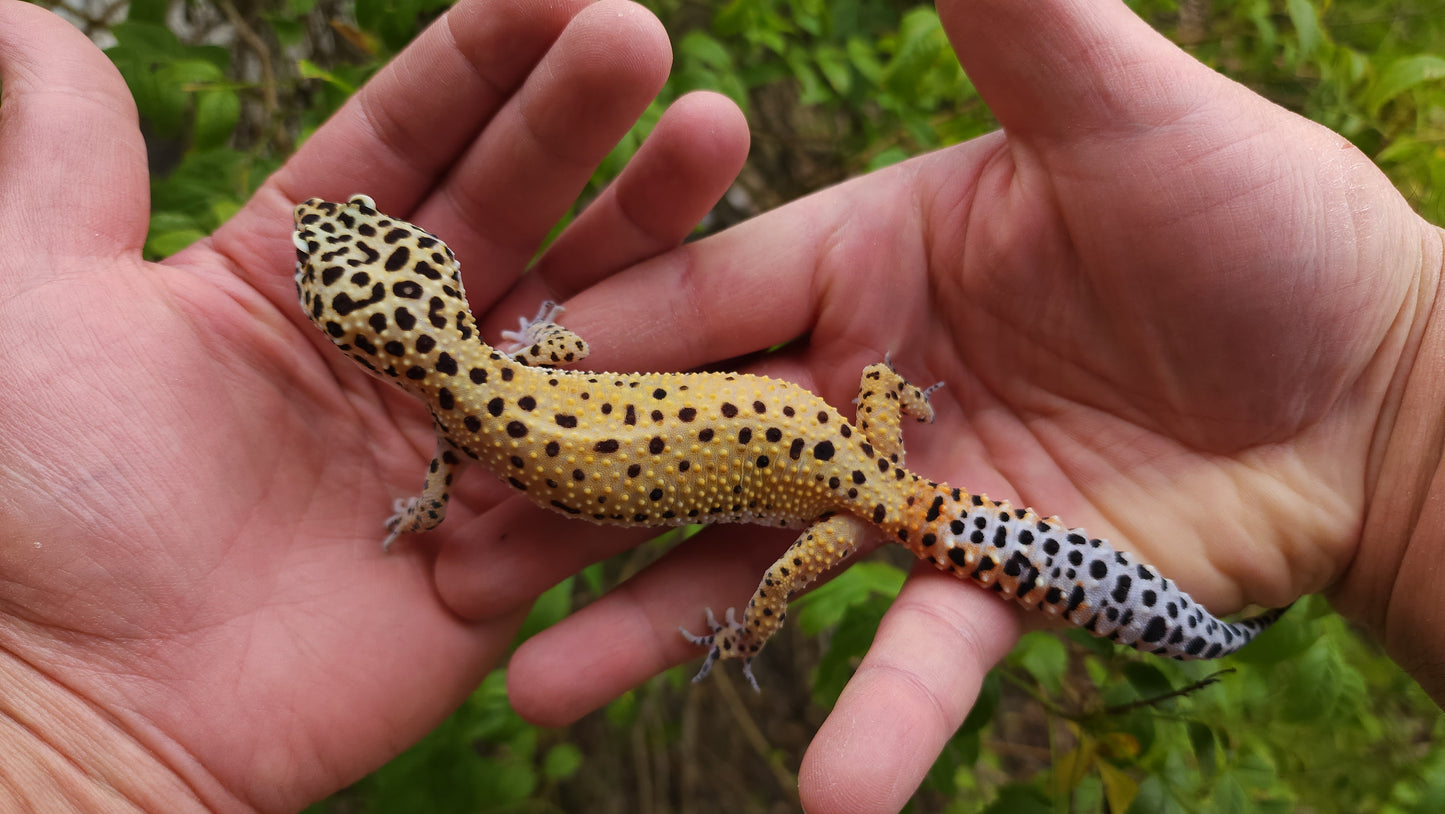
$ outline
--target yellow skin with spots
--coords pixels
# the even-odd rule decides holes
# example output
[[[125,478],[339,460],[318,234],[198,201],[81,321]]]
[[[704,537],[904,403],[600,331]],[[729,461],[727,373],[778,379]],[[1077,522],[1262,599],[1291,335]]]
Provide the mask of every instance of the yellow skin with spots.
[[[1280,616],[1281,609],[1233,624],[1219,621],[1168,580],[1097,539],[1049,518],[922,478],[902,467],[902,417],[932,421],[927,392],[908,383],[884,363],[863,370],[855,426],[817,395],[786,382],[745,374],[705,373],[621,374],[559,369],[586,358],[587,343],[553,321],[561,310],[549,304],[516,335],[523,349],[507,354],[483,342],[467,304],[456,257],[442,241],[417,227],[377,212],[371,199],[359,195],[342,204],[310,199],[295,209],[298,296],[310,319],[359,364],[425,402],[433,418],[439,443],[420,496],[398,502],[383,547],[401,535],[425,531],[443,522],[454,473],[468,460],[478,463],[544,508],[598,523],[643,526],[738,522],[807,529],[766,574],[739,621],[730,610],[721,624],[708,615],[711,635],[687,637],[709,649],[700,679],[717,659],[740,658],[751,682],[751,660],[783,622],[789,597],[852,554],[869,535],[884,534],[936,566],[1120,643],[1174,658],[1214,658],[1237,650]]]

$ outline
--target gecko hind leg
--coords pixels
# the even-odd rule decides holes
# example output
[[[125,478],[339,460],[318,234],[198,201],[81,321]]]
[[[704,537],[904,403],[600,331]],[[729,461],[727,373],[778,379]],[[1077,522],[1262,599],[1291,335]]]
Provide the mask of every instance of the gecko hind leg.
[[[784,623],[790,598],[813,582],[818,576],[847,559],[871,532],[871,527],[853,515],[842,514],[824,518],[808,528],[768,570],[748,603],[741,621],[736,621],[734,609],[727,609],[723,623],[717,622],[709,608],[706,621],[712,633],[699,636],[679,627],[680,632],[693,644],[710,648],[703,665],[693,681],[699,681],[709,673],[716,661],[734,658],[742,660],[744,675],[755,690],[759,688],[752,671],[752,662],[767,641]]]
[[[382,544],[383,551],[388,551],[400,535],[428,531],[444,521],[450,496],[450,489],[455,473],[465,464],[450,444],[439,438],[435,454],[428,468],[422,491],[419,495],[397,500],[394,505],[394,514],[384,522],[388,533]]]

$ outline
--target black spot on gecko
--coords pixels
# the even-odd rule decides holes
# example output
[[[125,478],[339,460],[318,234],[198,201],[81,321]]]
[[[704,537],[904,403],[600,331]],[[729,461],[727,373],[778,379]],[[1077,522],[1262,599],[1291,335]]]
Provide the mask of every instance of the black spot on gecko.
[[[818,443],[814,446],[813,453],[815,459],[822,461],[827,461],[831,459],[835,453],[834,445],[829,441],[825,440]],[[854,481],[861,484],[863,481],[861,472],[854,472]]]
[[[1167,630],[1166,623],[1163,617],[1159,616],[1153,616],[1147,624],[1141,634],[1140,639],[1142,641],[1150,643],[1156,642],[1163,637]]]
[[[1130,576],[1126,574],[1120,574],[1116,582],[1115,588],[1111,595],[1116,602],[1122,603],[1127,601],[1132,580]]]

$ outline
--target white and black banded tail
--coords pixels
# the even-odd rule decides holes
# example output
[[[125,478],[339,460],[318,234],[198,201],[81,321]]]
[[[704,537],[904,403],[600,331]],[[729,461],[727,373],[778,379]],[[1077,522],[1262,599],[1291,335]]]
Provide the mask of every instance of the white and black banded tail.
[[[1220,620],[1156,570],[1114,549],[1107,541],[1065,527],[1055,518],[1041,518],[1030,509],[1020,509],[938,484],[926,500],[914,502],[924,513],[919,526],[924,532],[905,541],[910,548],[937,567],[984,585],[1027,607],[1061,617],[1092,634],[1153,654],[1184,660],[1218,658],[1237,651],[1282,616],[1288,608],[1273,609],[1236,623]]]

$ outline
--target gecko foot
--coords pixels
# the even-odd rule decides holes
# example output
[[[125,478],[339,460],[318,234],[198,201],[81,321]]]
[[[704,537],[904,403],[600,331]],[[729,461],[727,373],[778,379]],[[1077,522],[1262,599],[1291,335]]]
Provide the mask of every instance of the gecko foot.
[[[382,546],[384,552],[388,552],[397,538],[410,530],[403,528],[403,521],[413,514],[413,510],[418,500],[417,496],[410,498],[397,498],[393,504],[393,515],[386,520],[384,524],[389,533],[383,541]]]
[[[501,339],[513,343],[512,352],[533,344],[545,337],[546,325],[555,324],[565,310],[562,306],[551,300],[542,302],[536,315],[532,318],[520,317],[518,329],[514,331],[508,330],[501,332]]]
[[[761,692],[752,670],[752,656],[744,657],[738,655],[740,642],[746,631],[742,624],[735,619],[735,608],[730,608],[726,611],[723,624],[718,622],[710,608],[705,608],[707,625],[711,630],[712,634],[699,636],[692,634],[684,628],[679,627],[679,632],[692,644],[710,648],[701,668],[692,680],[695,684],[705,678],[718,660],[735,657],[742,659],[742,673],[754,691]]]

